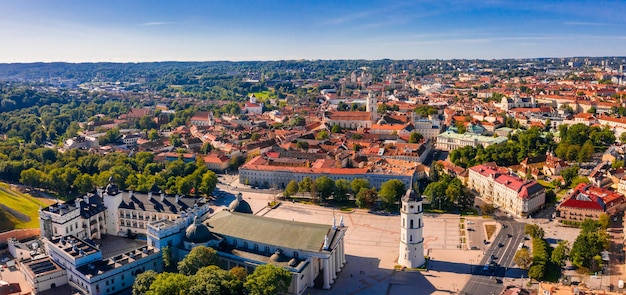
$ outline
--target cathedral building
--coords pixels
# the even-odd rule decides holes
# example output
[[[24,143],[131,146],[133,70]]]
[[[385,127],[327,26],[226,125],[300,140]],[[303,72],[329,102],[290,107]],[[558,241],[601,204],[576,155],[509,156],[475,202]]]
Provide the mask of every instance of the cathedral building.
[[[208,216],[211,211],[203,198],[192,198],[162,195],[155,189],[147,194],[120,191],[112,182],[104,189],[69,202],[59,203],[41,209],[39,213],[43,244],[50,261],[49,265],[60,267],[67,283],[85,294],[113,294],[132,287],[133,281],[138,274],[148,270],[163,271],[162,249],[168,246],[175,259],[182,260],[193,248],[201,245],[213,248],[217,251],[221,264],[228,269],[238,266],[244,267],[251,274],[258,265],[271,264],[285,268],[292,274],[292,282],[288,290],[289,294],[304,294],[309,287],[330,289],[345,264],[344,237],[347,228],[343,226],[343,217],[338,224],[333,219],[333,225],[314,224],[268,218],[254,215],[250,206],[240,194],[223,210]],[[132,236],[145,237],[145,242],[135,238],[124,251],[108,249],[100,241],[108,236]],[[45,284],[59,286],[61,282],[48,280]],[[21,261],[25,270],[30,260],[25,257]]]

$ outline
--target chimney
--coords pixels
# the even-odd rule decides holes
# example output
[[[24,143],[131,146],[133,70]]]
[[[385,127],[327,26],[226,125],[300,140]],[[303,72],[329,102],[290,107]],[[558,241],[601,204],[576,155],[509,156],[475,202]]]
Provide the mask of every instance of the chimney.
[[[164,202],[165,198],[165,197],[164,193],[161,193],[160,197],[160,201],[163,202]]]
[[[152,192],[149,192],[148,195],[149,200],[152,200]]]
[[[179,196],[177,193],[175,196],[175,203],[178,204],[179,202]]]
[[[128,193],[129,199],[133,197],[133,192],[131,189]]]

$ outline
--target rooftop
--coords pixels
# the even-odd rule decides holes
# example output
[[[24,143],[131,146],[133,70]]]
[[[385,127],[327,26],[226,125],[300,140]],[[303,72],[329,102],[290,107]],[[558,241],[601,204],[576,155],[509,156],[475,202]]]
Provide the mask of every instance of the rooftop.
[[[208,225],[212,232],[220,235],[255,241],[265,244],[292,249],[300,249],[311,252],[321,252],[326,235],[331,242],[333,238],[340,230],[332,230],[332,225],[316,224],[276,219],[241,213],[225,211],[220,211],[208,219]]]

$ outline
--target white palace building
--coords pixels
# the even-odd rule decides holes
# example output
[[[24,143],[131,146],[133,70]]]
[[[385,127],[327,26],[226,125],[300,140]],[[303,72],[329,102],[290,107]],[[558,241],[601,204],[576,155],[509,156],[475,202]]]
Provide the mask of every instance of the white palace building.
[[[163,260],[161,250],[166,246],[170,248],[175,259],[180,260],[196,246],[203,245],[216,249],[222,265],[229,269],[236,266],[244,267],[251,274],[258,265],[269,264],[280,266],[291,272],[292,281],[287,294],[304,294],[309,287],[330,289],[345,262],[343,217],[338,224],[326,225],[282,220],[253,215],[249,205],[238,195],[228,208],[213,214],[204,199],[164,195],[155,189],[147,194],[120,191],[112,182],[105,189],[68,202],[54,204],[40,210],[41,241],[42,249],[33,256],[27,253],[18,257],[18,262],[27,277],[33,277],[33,289],[37,292],[68,284],[83,294],[113,294],[131,288],[137,274],[148,270],[163,271]],[[121,249],[108,249],[107,240],[132,246]],[[14,242],[8,247],[19,252],[20,243]],[[129,236],[145,237],[145,240],[126,238]]]

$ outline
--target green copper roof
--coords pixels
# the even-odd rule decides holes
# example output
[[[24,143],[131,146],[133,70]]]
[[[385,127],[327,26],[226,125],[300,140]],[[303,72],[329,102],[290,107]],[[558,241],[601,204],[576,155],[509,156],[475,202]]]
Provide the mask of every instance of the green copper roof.
[[[295,249],[299,249],[312,252],[321,252],[324,242],[325,237],[328,233],[330,241],[333,237],[329,234],[331,227],[330,225],[316,224],[284,220],[265,217],[242,213],[225,211],[221,211],[211,216],[207,221],[211,232],[225,236],[229,236],[237,238],[280,247]]]

